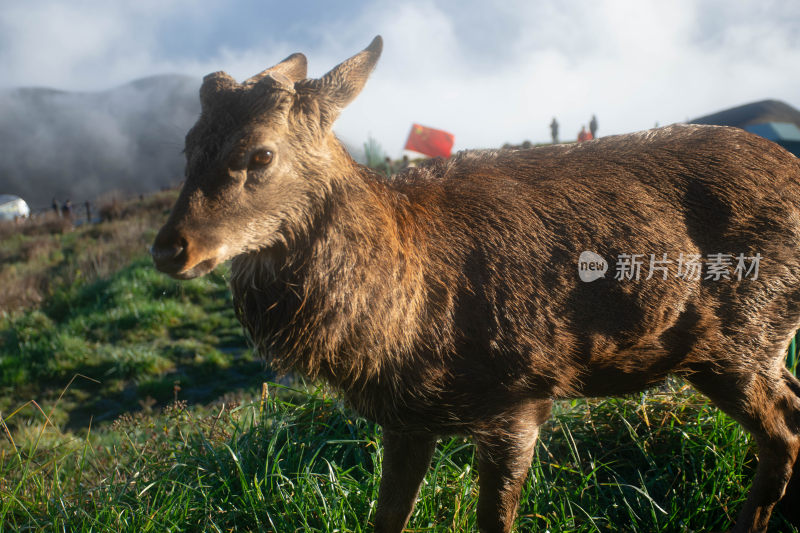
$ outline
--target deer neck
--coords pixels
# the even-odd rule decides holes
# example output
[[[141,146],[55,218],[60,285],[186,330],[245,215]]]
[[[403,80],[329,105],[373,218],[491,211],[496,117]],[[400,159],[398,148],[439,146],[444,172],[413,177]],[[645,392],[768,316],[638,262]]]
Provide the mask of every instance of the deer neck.
[[[376,379],[385,365],[394,365],[408,353],[416,340],[421,316],[425,311],[424,292],[423,238],[406,198],[389,187],[387,182],[368,169],[352,162],[347,173],[333,183],[331,195],[305,238],[282,251],[267,250],[236,258],[233,267],[232,286],[238,316],[250,332],[260,352],[269,359],[278,372],[296,371],[313,379],[319,376],[345,390],[364,387],[370,379]]]

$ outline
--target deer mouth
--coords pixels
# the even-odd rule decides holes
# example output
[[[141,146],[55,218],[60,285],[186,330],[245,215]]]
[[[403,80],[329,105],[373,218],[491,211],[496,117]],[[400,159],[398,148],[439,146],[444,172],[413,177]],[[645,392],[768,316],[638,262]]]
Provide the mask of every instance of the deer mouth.
[[[202,276],[213,270],[225,257],[226,246],[222,246],[212,253],[205,253],[193,246],[186,239],[181,238],[166,246],[157,240],[151,249],[151,254],[157,269],[178,280],[187,280]]]
[[[177,272],[165,272],[175,279],[186,280],[197,278],[207,274],[213,270],[220,262],[215,258],[211,258],[202,261],[189,268],[186,268]]]

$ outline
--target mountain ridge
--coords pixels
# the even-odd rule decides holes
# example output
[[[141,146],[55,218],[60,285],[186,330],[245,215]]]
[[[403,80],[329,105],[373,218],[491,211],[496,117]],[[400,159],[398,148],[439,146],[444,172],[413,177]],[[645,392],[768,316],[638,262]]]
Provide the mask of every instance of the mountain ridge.
[[[177,184],[182,179],[183,157],[181,153],[184,135],[199,115],[200,107],[197,95],[201,80],[184,75],[164,74],[138,79],[110,89],[98,91],[67,91],[46,87],[25,87],[0,90],[0,193],[17,195],[23,198],[36,210],[49,206],[54,197],[59,201],[70,199],[75,203],[93,199],[112,190],[130,194],[149,192]]]

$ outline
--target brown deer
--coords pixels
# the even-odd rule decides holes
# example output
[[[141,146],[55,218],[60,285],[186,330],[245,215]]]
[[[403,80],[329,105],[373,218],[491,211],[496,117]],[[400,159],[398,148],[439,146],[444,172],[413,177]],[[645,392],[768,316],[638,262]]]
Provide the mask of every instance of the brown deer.
[[[800,322],[800,165],[795,157],[771,142],[734,128],[682,125],[568,145],[520,150],[462,152],[450,160],[435,160],[388,178],[354,162],[330,130],[339,113],[360,91],[382,52],[381,38],[319,79],[306,79],[306,58],[299,53],[240,84],[222,71],[206,76],[200,91],[202,115],[186,137],[186,183],[167,222],[157,236],[151,252],[159,269],[181,280],[206,274],[221,262],[232,258],[231,284],[237,313],[259,350],[279,371],[292,371],[333,383],[360,414],[378,422],[384,429],[384,461],[374,530],[398,533],[406,524],[439,436],[469,434],[476,441],[480,487],[476,520],[482,532],[510,531],[540,426],[549,416],[553,399],[624,394],[645,389],[673,373],[686,379],[753,434],[759,447],[758,472],[733,531],[766,531],[771,512],[786,490],[789,512],[800,505],[800,468],[795,464],[800,444],[800,384],[784,367],[784,352]],[[640,277],[626,266],[650,258]],[[598,279],[582,281],[582,267]],[[688,275],[690,265],[702,268],[698,275]],[[616,273],[603,263],[617,259]]]

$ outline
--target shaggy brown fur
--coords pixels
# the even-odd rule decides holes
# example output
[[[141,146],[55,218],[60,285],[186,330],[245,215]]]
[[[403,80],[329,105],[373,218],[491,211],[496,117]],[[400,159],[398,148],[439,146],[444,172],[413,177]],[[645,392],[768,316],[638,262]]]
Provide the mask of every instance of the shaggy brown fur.
[[[765,531],[771,512],[793,474],[792,498],[799,482],[795,463],[800,445],[800,383],[782,367],[785,350],[800,321],[800,163],[772,142],[733,128],[680,125],[573,145],[514,151],[465,152],[448,161],[433,161],[388,180],[353,161],[329,130],[340,110],[358,94],[382,50],[378,37],[368,48],[317,80],[305,79],[305,58],[298,54],[240,85],[222,72],[207,77],[201,91],[203,114],[187,137],[187,182],[169,220],[157,237],[152,251],[158,268],[180,279],[201,275],[232,256],[232,287],[238,316],[275,368],[323,378],[340,389],[358,412],[382,424],[385,432],[384,470],[375,522],[376,531],[400,531],[406,523],[438,436],[455,433],[471,434],[477,442],[480,483],[478,522],[482,532],[510,531],[540,425],[548,418],[552,399],[629,393],[645,389],[671,373],[683,376],[754,434],[761,452],[757,475],[734,531]],[[672,259],[699,253],[705,264],[714,253],[761,255],[758,276],[726,279],[679,279],[673,262],[665,280],[660,272],[646,280],[649,254]],[[604,278],[584,283],[578,278],[578,256],[587,249],[612,263]],[[614,263],[619,254],[646,254],[640,280],[614,279]]]

